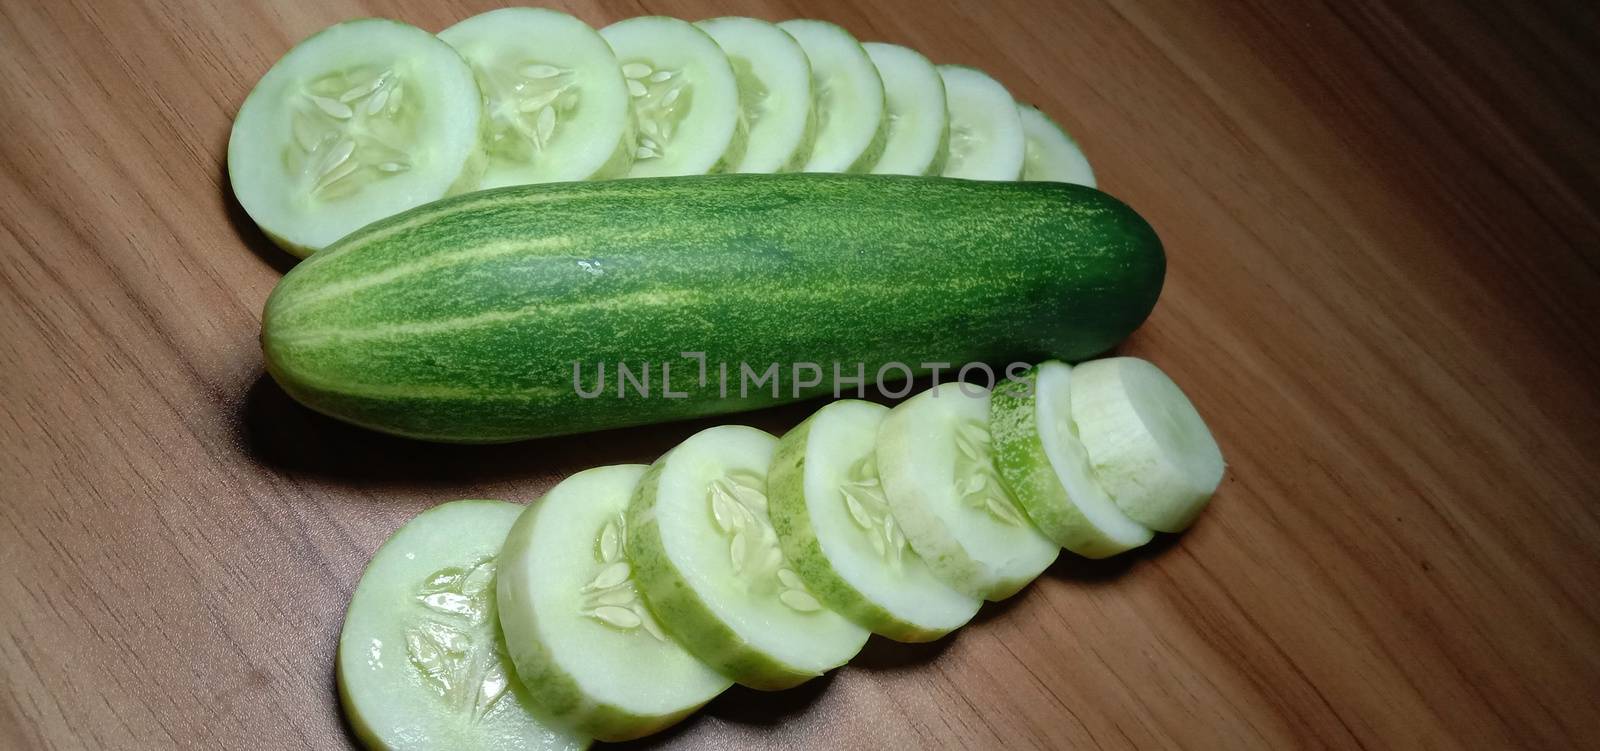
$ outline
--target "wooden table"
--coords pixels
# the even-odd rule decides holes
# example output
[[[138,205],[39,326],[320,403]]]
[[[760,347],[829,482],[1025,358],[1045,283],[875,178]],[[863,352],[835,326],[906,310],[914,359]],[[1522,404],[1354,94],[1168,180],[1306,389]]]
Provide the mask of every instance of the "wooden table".
[[[955,638],[921,649],[874,642],[851,668],[782,695],[733,690],[659,743],[676,748],[979,748],[1600,747],[1600,215],[1600,18],[1592,3],[1390,2],[976,2],[881,0],[872,4],[686,1],[562,3],[595,26],[638,13],[826,17],[864,37],[913,45],[937,61],[977,64],[1061,120],[1086,146],[1106,188],[1142,210],[1167,241],[1171,268],[1162,304],[1123,350],[1157,361],[1184,385],[1213,426],[1232,468],[1211,509],[1191,532],[1106,563],[1065,558],[1021,596],[986,610]],[[155,3],[6,0],[0,4],[0,748],[338,748],[348,743],[334,696],[332,661],[343,608],[368,554],[400,523],[427,506],[461,496],[533,499],[562,475],[600,463],[649,460],[703,423],[623,431],[596,441],[552,440],[488,448],[426,446],[370,434],[308,414],[263,377],[256,339],[263,299],[292,260],[266,242],[226,193],[223,157],[231,116],[256,79],[295,41],[338,19],[385,14],[436,30],[492,2]],[[751,417],[781,431],[805,413],[792,407]]]

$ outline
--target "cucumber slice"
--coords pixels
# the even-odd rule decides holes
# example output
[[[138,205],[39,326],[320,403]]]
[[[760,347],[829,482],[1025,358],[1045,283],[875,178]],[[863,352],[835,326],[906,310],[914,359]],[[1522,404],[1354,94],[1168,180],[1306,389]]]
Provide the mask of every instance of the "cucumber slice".
[[[1066,131],[1041,111],[1032,105],[1019,104],[1018,109],[1025,137],[1025,153],[1022,179],[1028,181],[1048,181],[1074,183],[1094,187],[1096,183],[1093,171],[1085,155]]]
[[[228,147],[228,173],[235,197],[265,234],[294,255],[305,257],[362,226],[429,201],[474,187],[483,162],[477,145],[482,109],[471,69],[451,47],[425,31],[403,23],[380,19],[363,19],[334,25],[295,46],[264,75],[242,104],[233,124]]]
[[[1097,479],[1119,508],[1135,521],[1161,532],[1179,532],[1188,526],[1208,502],[1223,477],[1225,467],[1221,452],[1205,423],[1183,392],[1156,366],[1139,358],[1120,357],[1084,362],[1072,370],[1071,413]]]
[[[625,173],[633,155],[626,138],[630,113],[628,92],[611,48],[598,33],[581,20],[560,11],[538,8],[512,7],[481,13],[445,29],[438,36],[457,50],[472,67],[484,101],[483,147],[488,159],[480,187],[487,188],[521,184],[579,180],[618,176]]]
[[[798,41],[810,60],[816,132],[812,150],[803,167],[806,172],[864,172],[879,160],[887,135],[886,100],[884,86],[876,68],[858,41],[843,28],[827,22],[805,19],[794,19],[777,24]]]
[[[498,583],[501,622],[513,661],[534,699],[556,717],[602,740],[617,741],[641,737],[673,725],[732,684],[665,636],[641,602],[623,551],[628,531],[624,513],[646,466],[624,465],[586,470],[563,480],[522,514],[506,539],[501,555]]]
[[[1094,478],[1086,451],[1079,440],[1071,416],[1072,368],[1064,363],[1050,360],[1035,367],[1018,380],[1009,381],[994,390],[989,421],[999,475],[1030,517],[1045,535],[1070,551],[1089,558],[1104,558],[1148,543],[1153,535],[1151,530],[1126,517]]]
[[[627,175],[633,177],[704,174],[712,170],[734,145],[739,109],[739,92],[733,68],[716,41],[692,24],[675,18],[650,16],[628,19],[603,28],[600,32],[616,53],[630,98],[635,129],[634,161]]]
[[[742,426],[719,426],[696,433],[658,460],[643,478],[627,512],[627,552],[645,600],[666,631],[699,658],[747,687],[770,690],[788,688],[845,663],[862,648],[868,632],[820,604],[788,564],[767,512],[766,473],[778,440],[764,431]]]
[[[951,382],[938,385],[896,406],[880,427],[877,438],[876,458],[886,498],[912,549],[920,555],[934,573],[952,587],[974,596],[997,601],[1016,593],[1052,563],[1061,549],[1033,526],[998,479],[990,451],[989,420],[990,392],[977,385]]]
[[[935,66],[918,52],[902,46],[874,42],[862,44],[882,78],[887,96],[887,130],[884,151],[870,172],[881,174],[936,175],[941,173],[947,149],[949,117],[943,80]]]
[[[1003,86],[981,71],[963,66],[943,65],[938,67],[945,85],[950,115],[948,156],[942,176],[982,180],[1017,180],[1021,176],[1025,152],[1025,138],[1015,102]]]
[[[827,404],[781,439],[768,476],[771,518],[788,561],[810,591],[824,604],[864,627],[892,639],[909,642],[931,641],[967,623],[980,607],[981,599],[953,590],[934,575],[917,554],[910,549],[884,498],[873,454],[878,428],[890,410],[882,405],[856,400],[843,400]]]
[[[713,38],[728,56],[738,81],[740,108],[737,135],[719,170],[728,172],[771,173],[796,169],[809,152],[812,134],[812,100],[810,63],[804,51],[788,33],[768,22],[745,17],[723,17],[701,21],[696,24]]]
[[[589,740],[544,719],[514,671],[497,628],[494,579],[497,551],[524,507],[499,501],[468,500],[443,504],[421,514],[396,531],[374,554],[353,594],[340,637],[336,670],[340,700],[353,730],[364,746],[373,749],[583,749]]]

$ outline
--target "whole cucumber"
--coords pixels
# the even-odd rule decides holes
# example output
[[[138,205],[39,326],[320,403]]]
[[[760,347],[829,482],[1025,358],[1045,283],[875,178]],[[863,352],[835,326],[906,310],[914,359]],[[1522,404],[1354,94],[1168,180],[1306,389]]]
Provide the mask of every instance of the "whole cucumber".
[[[1092,188],[1056,183],[985,182],[882,175],[785,174],[700,176],[524,186],[480,192],[435,202],[365,227],[298,265],[275,288],[264,311],[262,341],[269,371],[291,396],[317,411],[376,430],[435,441],[496,443],[751,409],[832,391],[835,362],[843,378],[899,380],[929,364],[1087,358],[1114,346],[1148,317],[1162,286],[1166,259],[1153,229],[1128,206]],[[760,379],[775,364],[780,388]],[[619,378],[618,363],[626,364],[632,379]]]

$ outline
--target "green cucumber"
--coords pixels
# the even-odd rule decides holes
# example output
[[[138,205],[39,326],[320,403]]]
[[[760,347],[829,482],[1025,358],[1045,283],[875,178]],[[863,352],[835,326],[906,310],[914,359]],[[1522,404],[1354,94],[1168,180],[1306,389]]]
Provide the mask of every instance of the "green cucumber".
[[[967,623],[979,609],[981,599],[958,592],[939,580],[908,545],[885,500],[873,455],[878,429],[889,408],[860,400],[843,400],[827,404],[781,439],[768,476],[770,515],[786,556],[801,579],[823,603],[871,631],[902,642],[931,641]]]
[[[813,132],[811,70],[806,54],[793,37],[774,24],[752,18],[723,17],[700,21],[696,25],[710,35],[726,53],[738,79],[740,106],[738,135],[720,167],[721,172],[769,173],[796,169],[809,153]]]
[[[1073,371],[1071,414],[1096,479],[1121,510],[1134,520],[1159,532],[1180,532],[1204,509],[1221,481],[1226,467],[1221,452],[1199,413],[1177,385],[1155,365],[1137,358],[1116,357],[1079,364]]]
[[[947,161],[941,174],[947,177],[982,180],[1016,180],[1021,177],[1026,150],[1026,139],[1016,105],[1008,91],[999,83],[982,71],[965,66],[941,65],[939,69],[945,85],[950,113],[950,130]]]
[[[1018,109],[1026,141],[1022,179],[1030,181],[1048,181],[1067,182],[1096,187],[1096,180],[1091,166],[1076,142],[1055,122],[1036,107],[1019,104]]]
[[[237,200],[268,237],[294,255],[306,257],[363,225],[433,200],[475,187],[483,165],[479,136],[482,108],[472,70],[450,46],[419,28],[385,19],[362,19],[334,25],[296,45],[263,76],[240,107],[229,138],[227,159],[230,183]]]
[[[599,31],[615,52],[632,102],[636,143],[629,177],[707,174],[732,150],[743,148],[735,142],[740,104],[736,75],[726,55],[711,37],[694,25],[678,19],[659,16],[643,16],[620,21]]]
[[[590,745],[587,739],[548,719],[518,678],[497,628],[494,578],[498,551],[524,507],[500,501],[468,500],[439,505],[400,527],[374,554],[352,596],[339,641],[336,672],[340,700],[355,735],[367,749],[448,750],[455,749],[576,751]]]
[[[990,422],[997,468],[1003,481],[1041,531],[1064,548],[1089,558],[1103,558],[1143,545],[1152,539],[1152,531],[1128,518],[1114,503],[1094,477],[1087,453],[1079,439],[1071,415],[1071,367],[1057,360],[1038,365],[1021,377],[998,386],[993,393]]]
[[[472,67],[485,102],[483,147],[488,159],[480,187],[487,188],[530,183],[596,179],[625,174],[633,156],[627,140],[630,113],[629,96],[615,56],[606,41],[586,23],[563,12],[541,8],[513,7],[494,10],[468,18],[440,32],[439,37],[456,49]]]
[[[696,433],[655,462],[640,483],[627,512],[627,553],[644,599],[665,630],[693,654],[745,686],[766,690],[788,688],[844,664],[862,648],[868,632],[825,607],[809,592],[785,559],[767,511],[766,473],[778,440],[765,432],[744,426],[719,426]]]
[[[1059,555],[1060,547],[1039,533],[995,474],[989,431],[990,390],[974,384],[947,381],[896,406],[879,428],[875,456],[888,506],[913,548],[939,578],[960,591],[995,601],[1011,596],[1038,576]]]
[[[664,635],[640,599],[624,549],[628,533],[624,512],[646,467],[641,464],[603,467],[580,472],[560,482],[539,501],[529,506],[509,533],[499,559],[498,594],[500,619],[512,661],[535,701],[555,717],[601,740],[618,741],[641,737],[674,724],[730,686],[732,682],[701,663]]]
[[[879,160],[887,134],[886,100],[884,85],[870,57],[855,38],[839,26],[819,20],[795,19],[777,24],[796,39],[809,58],[812,71],[815,126],[815,140],[803,170],[810,172],[865,172]]]
[[[918,52],[902,46],[880,43],[864,43],[864,48],[882,77],[887,97],[886,133],[883,153],[870,171],[877,174],[937,175],[941,172],[947,152],[949,114],[943,80],[936,67]]]
[[[358,424],[411,437],[464,442],[507,441],[746,410],[831,391],[833,361],[844,375],[897,381],[945,362],[1088,358],[1115,345],[1146,318],[1161,288],[1165,258],[1153,230],[1127,206],[1093,189],[1054,183],[993,183],[883,175],[780,174],[711,176],[522,186],[461,196],[376,223],[299,265],[284,277],[265,306],[262,339],[268,370],[290,395],[318,411]],[[604,395],[585,399],[573,385],[576,362],[587,394],[605,364]],[[617,398],[621,360],[652,396],[642,399],[636,382]],[[795,361],[814,361],[829,378],[795,378]],[[683,359],[685,352],[704,352],[708,378],[701,384],[696,359]],[[725,399],[718,364],[728,364]],[[675,396],[662,399],[665,375]],[[755,384],[772,363],[774,378]]]

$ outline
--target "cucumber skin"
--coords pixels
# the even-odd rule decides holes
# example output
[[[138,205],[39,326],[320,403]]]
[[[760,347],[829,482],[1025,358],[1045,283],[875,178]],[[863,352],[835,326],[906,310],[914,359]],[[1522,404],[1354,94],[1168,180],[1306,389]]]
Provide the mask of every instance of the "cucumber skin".
[[[789,689],[821,674],[795,669],[756,650],[717,617],[711,607],[683,579],[666,553],[654,507],[664,463],[659,459],[643,476],[627,511],[628,532],[625,547],[641,596],[663,630],[698,659],[742,685],[759,690]]]
[[[1058,477],[1039,437],[1035,409],[1037,365],[1016,379],[1006,381],[995,388],[991,398],[990,429],[995,464],[1000,478],[1041,532],[1063,548],[1084,557],[1094,559],[1105,558],[1132,549],[1099,531],[1077,507]]]
[[[811,524],[804,491],[804,465],[812,418],[808,418],[781,438],[769,470],[768,481],[769,514],[789,564],[806,586],[824,605],[864,628],[895,641],[913,643],[933,641],[958,628],[960,624],[949,629],[929,629],[899,618],[880,606],[874,604],[834,571]]]
[[[696,176],[510,187],[438,201],[365,227],[292,269],[275,288],[264,310],[262,340],[267,369],[288,394],[311,408],[339,419],[397,435],[451,442],[502,442],[748,410],[831,391],[828,381],[794,395],[787,371],[778,398],[767,387],[740,398],[738,364],[842,363],[847,376],[863,361],[869,382],[883,363],[952,362],[1088,358],[1115,345],[1147,318],[1161,289],[1166,259],[1153,229],[1129,207],[1097,190],[1067,184],[990,182],[884,175],[781,174]],[[573,388],[573,362],[583,362],[585,388],[592,387],[595,365],[651,362],[652,398],[617,399],[613,376],[603,397],[582,400]],[[685,398],[660,399],[660,366],[672,363]],[[683,351],[705,352],[711,375],[704,387],[689,379],[698,366]],[[450,320],[520,310],[525,313],[468,327]],[[718,362],[729,364],[730,395],[719,398]]]

